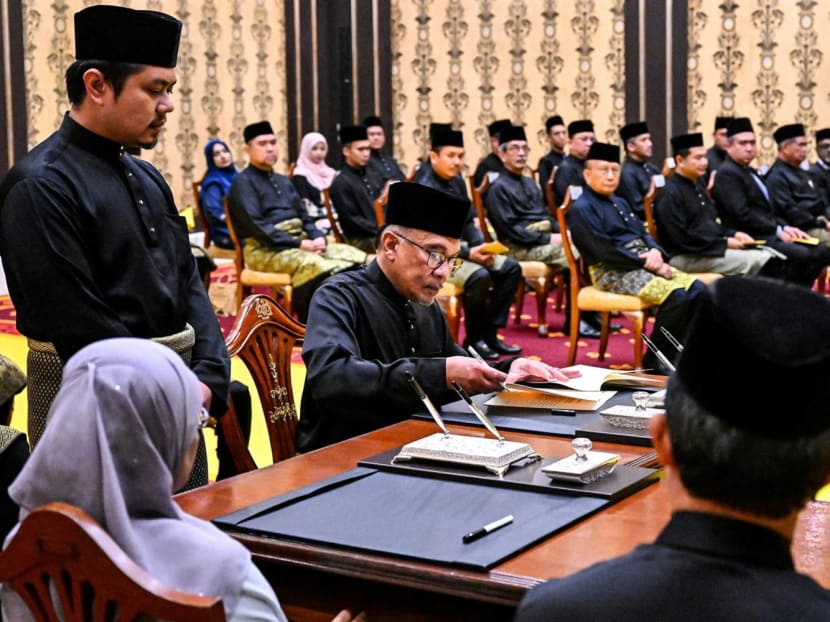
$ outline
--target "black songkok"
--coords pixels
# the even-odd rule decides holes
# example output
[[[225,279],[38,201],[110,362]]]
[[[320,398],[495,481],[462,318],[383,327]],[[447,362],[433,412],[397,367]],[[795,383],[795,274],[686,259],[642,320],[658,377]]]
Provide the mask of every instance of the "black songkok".
[[[567,129],[569,138],[573,138],[576,134],[584,132],[595,132],[593,124],[591,120],[577,120],[573,121],[569,124]]]
[[[555,115],[548,118],[545,123],[546,132],[550,132],[551,128],[558,125],[564,125],[564,119],[559,115]]]
[[[783,141],[801,136],[806,136],[806,132],[803,124],[796,123],[779,127],[773,134],[773,138],[779,146]]]
[[[620,163],[620,150],[619,146],[605,143],[595,142],[591,144],[586,160],[598,160],[616,163]]]
[[[633,122],[626,125],[620,130],[621,141],[626,142],[638,136],[649,133],[649,130],[646,122],[639,121],[641,122]]]
[[[748,117],[738,117],[730,120],[727,126],[727,136],[730,137],[739,133],[751,132],[755,133],[751,121]]]
[[[428,132],[430,140],[431,142],[433,139],[433,137],[442,132],[449,131],[453,129],[451,123],[446,123],[430,122]]]
[[[431,148],[436,151],[439,148],[445,146],[464,147],[463,132],[449,129],[447,130],[442,130],[433,134],[431,140]]]
[[[703,135],[699,133],[694,133],[678,135],[671,138],[671,145],[673,154],[696,147],[700,147],[704,146]]]
[[[129,63],[171,68],[176,66],[182,23],[171,16],[157,11],[131,9],[126,7],[106,5],[96,5],[84,9],[74,14],[75,42],[75,60],[99,60],[120,63]]]
[[[823,140],[830,139],[830,128],[824,128],[816,131],[815,136],[817,142]]]
[[[355,141],[364,140],[368,140],[367,128],[363,125],[346,125],[340,127],[339,134],[339,138],[341,145],[345,145]]]
[[[679,358],[676,372],[691,395],[700,405],[728,424],[750,433],[775,439],[791,439],[813,435],[830,429],[830,329],[830,301],[802,286],[766,277],[727,276],[717,280],[703,295],[697,312],[690,325],[684,349]]]
[[[271,134],[275,134],[269,121],[256,122],[245,127],[243,133],[244,142],[247,143],[260,135]]]
[[[469,201],[420,184],[408,182],[398,182],[390,185],[386,211],[386,225],[393,224],[423,230],[450,238],[460,239],[471,205]]]
[[[377,116],[367,116],[362,123],[365,127],[383,127],[383,124],[381,118]]]
[[[499,139],[500,144],[505,144],[511,141],[526,141],[526,134],[523,126],[517,126],[512,125],[501,131]]]
[[[722,129],[726,129],[734,117],[728,116],[717,116],[715,120],[714,130],[716,131]]]
[[[512,123],[509,119],[503,119],[494,121],[487,126],[489,137],[497,137],[501,138],[501,133],[507,128],[511,127]]]

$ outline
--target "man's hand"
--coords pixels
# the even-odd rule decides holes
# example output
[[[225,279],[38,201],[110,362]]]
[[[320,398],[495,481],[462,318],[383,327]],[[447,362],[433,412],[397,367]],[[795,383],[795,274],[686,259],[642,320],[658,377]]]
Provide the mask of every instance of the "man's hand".
[[[483,245],[482,245],[469,248],[469,259],[474,262],[489,267],[495,262],[495,255],[482,251]]]
[[[446,359],[446,387],[451,388],[451,381],[454,380],[469,394],[485,393],[500,390],[502,382],[506,380],[507,374],[474,359],[470,357],[460,356],[453,356]]]
[[[534,360],[527,358],[518,358],[511,364],[509,372],[507,376],[506,382],[513,383],[525,380],[541,382],[555,380],[563,381],[580,375],[579,370],[562,370],[547,364],[541,361]]]
[[[645,259],[644,268],[649,271],[657,273],[664,264],[661,252],[655,248],[651,248],[646,252],[639,255],[640,258]]]

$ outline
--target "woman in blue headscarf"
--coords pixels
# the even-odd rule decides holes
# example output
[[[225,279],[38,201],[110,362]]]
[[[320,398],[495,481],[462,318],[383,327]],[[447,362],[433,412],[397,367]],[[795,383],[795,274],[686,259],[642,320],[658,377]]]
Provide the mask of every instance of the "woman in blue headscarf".
[[[202,182],[200,193],[200,206],[207,220],[210,231],[210,239],[216,246],[227,249],[235,248],[229,235],[222,203],[222,199],[227,193],[232,181],[238,173],[233,161],[233,156],[227,144],[219,139],[212,139],[206,145],[204,150],[207,166],[207,172]]]

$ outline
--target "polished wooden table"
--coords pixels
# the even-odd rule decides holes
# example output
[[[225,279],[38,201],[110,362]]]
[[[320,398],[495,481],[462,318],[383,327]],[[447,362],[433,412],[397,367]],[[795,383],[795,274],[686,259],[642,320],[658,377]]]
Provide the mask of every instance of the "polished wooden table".
[[[640,543],[653,541],[670,516],[669,501],[659,482],[646,488],[496,566],[486,573],[307,543],[280,537],[265,537],[229,532],[252,551],[254,558],[271,583],[292,620],[325,620],[344,607],[366,610],[372,620],[509,620],[515,607],[527,589],[548,578],[565,576],[599,561],[624,554]],[[211,519],[354,468],[360,460],[435,432],[432,422],[410,420],[356,438],[176,496],[182,508],[199,517]],[[802,514],[793,548],[797,568],[830,588],[830,503],[813,502]],[[507,439],[528,442],[544,457],[570,453],[569,439],[508,432]],[[621,463],[642,459],[648,448],[595,442],[595,449],[621,454]],[[461,426],[448,426],[456,433],[483,435],[478,429]]]

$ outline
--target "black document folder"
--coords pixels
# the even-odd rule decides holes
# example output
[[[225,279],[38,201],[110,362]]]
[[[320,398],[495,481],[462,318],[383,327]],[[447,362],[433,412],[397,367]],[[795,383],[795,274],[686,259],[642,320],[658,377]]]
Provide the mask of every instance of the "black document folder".
[[[266,536],[271,535],[481,570],[487,570],[541,540],[589,516],[609,503],[606,499],[594,497],[578,497],[413,476],[359,467],[351,471],[288,494],[279,496],[214,520],[218,526]],[[461,536],[507,515],[513,515],[513,522],[472,543],[464,544]]]

